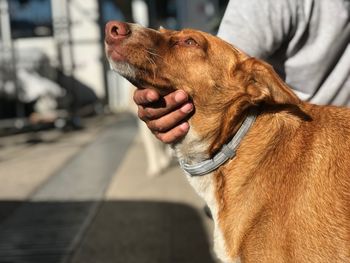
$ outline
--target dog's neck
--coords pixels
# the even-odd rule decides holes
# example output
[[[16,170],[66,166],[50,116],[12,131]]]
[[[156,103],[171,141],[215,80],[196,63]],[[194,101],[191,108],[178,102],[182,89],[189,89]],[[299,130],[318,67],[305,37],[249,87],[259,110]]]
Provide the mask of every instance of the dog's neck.
[[[192,129],[182,142],[175,145],[175,150],[182,169],[192,176],[201,176],[209,173],[215,170],[227,161],[235,156],[237,148],[254,122],[257,115],[257,110],[252,108],[248,113],[243,122],[239,126],[239,128],[234,136],[230,136],[228,142],[222,145],[220,149],[216,152],[212,158],[209,152],[209,145],[208,141],[201,137]]]
[[[174,148],[176,156],[179,160],[183,160],[187,163],[191,164],[200,162],[209,158],[209,154],[208,149],[210,144],[209,141],[201,137],[190,124],[190,129],[186,136],[181,141],[174,144],[171,146]]]

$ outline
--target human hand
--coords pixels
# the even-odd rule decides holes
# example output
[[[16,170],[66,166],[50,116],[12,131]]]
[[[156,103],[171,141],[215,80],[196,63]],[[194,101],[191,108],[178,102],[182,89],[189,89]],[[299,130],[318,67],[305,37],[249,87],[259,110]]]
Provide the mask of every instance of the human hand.
[[[165,143],[173,143],[182,138],[186,135],[189,129],[189,125],[186,119],[193,110],[193,104],[189,100],[187,93],[181,90],[174,91],[162,97],[156,90],[149,88],[144,89],[136,89],[133,98],[138,107],[138,115],[140,119],[144,121],[153,134],[161,141]]]

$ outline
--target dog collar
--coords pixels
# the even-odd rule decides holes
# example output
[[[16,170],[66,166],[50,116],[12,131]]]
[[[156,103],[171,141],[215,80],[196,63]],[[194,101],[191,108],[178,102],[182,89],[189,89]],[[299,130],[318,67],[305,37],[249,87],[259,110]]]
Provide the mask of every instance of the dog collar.
[[[180,165],[184,171],[188,173],[192,176],[200,176],[205,175],[217,169],[217,168],[236,155],[236,150],[246,134],[254,122],[257,116],[257,110],[255,109],[250,111],[248,115],[235,135],[231,140],[231,141],[224,145],[216,155],[212,159],[208,159],[196,164],[188,164],[182,159],[179,160]]]

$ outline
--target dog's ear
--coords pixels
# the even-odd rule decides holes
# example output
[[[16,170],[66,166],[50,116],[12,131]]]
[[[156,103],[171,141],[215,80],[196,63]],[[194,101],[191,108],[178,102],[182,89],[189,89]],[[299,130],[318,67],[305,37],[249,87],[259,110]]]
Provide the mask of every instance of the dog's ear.
[[[249,58],[240,65],[243,75],[247,76],[245,80],[245,91],[250,97],[253,104],[257,104],[261,102],[265,102],[271,104],[296,104],[300,103],[300,99],[293,92],[281,79],[270,65],[260,60],[253,58]]]

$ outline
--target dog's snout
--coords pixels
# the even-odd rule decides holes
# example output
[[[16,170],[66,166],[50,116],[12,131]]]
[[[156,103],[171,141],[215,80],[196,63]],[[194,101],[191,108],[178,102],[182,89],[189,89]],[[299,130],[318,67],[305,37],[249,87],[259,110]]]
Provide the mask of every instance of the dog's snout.
[[[110,30],[109,33],[114,37],[123,36],[127,36],[130,32],[130,30],[127,24],[122,22],[112,22],[110,26]]]
[[[106,41],[109,42],[115,41],[117,40],[121,40],[125,38],[131,34],[131,31],[129,26],[127,23],[116,21],[110,21],[112,22],[108,22],[105,28],[105,33]]]

